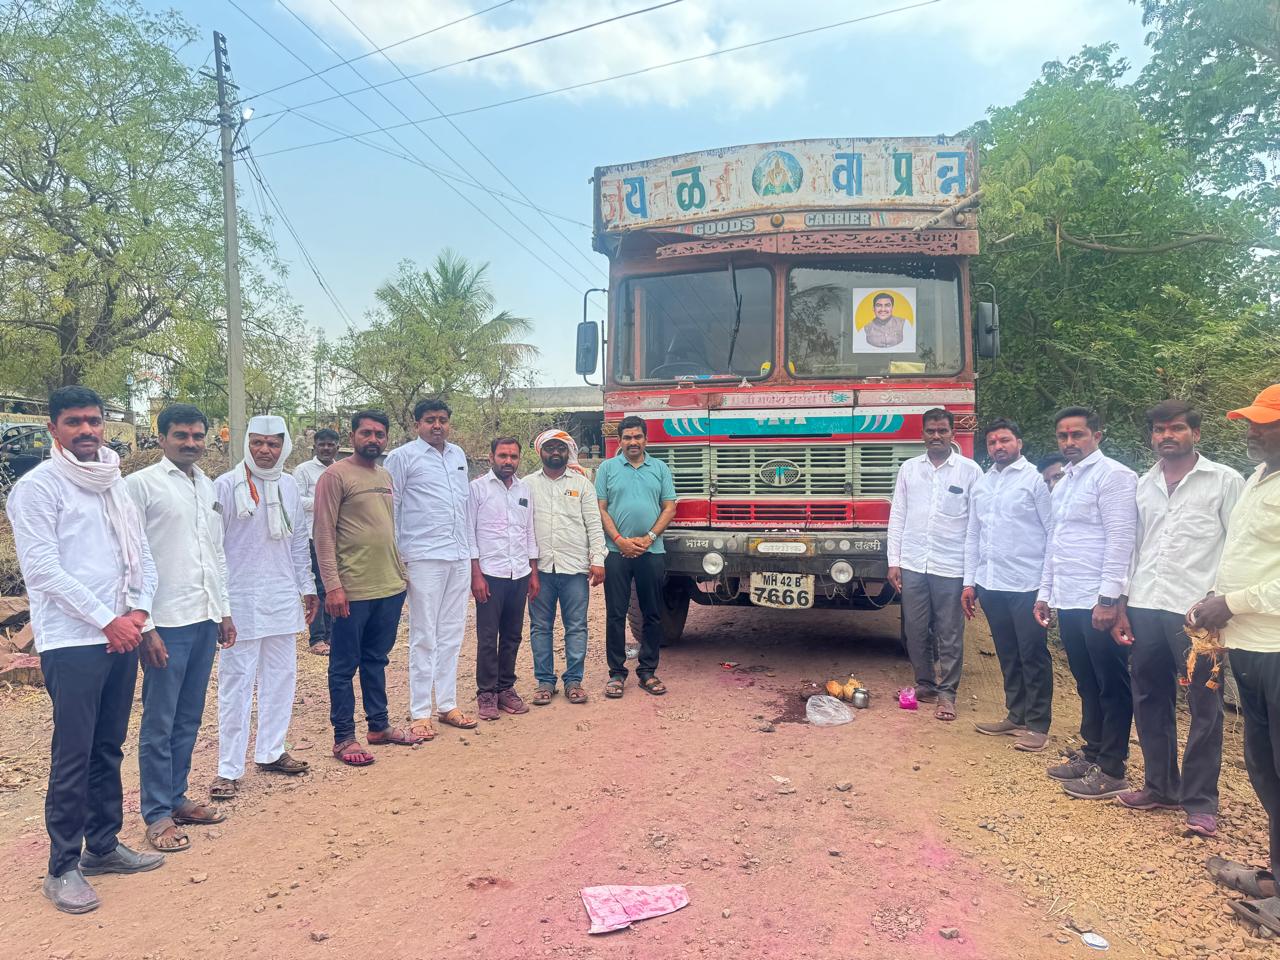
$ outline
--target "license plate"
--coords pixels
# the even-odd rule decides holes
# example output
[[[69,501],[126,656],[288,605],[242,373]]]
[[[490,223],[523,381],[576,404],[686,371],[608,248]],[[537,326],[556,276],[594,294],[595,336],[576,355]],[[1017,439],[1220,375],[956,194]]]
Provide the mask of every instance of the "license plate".
[[[805,609],[813,606],[814,575],[771,572],[763,572],[750,574],[750,597],[753,604],[780,609]]]

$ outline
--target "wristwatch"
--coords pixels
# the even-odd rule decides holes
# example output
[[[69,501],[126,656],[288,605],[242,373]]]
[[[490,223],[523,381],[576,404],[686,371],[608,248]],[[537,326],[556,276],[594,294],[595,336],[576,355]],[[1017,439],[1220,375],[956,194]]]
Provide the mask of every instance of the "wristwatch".
[[[650,541],[655,543],[659,536],[654,530],[650,529],[646,534]]]
[[[1098,605],[1105,607],[1111,607],[1115,606],[1117,602],[1115,598],[1100,596],[1098,598]]]

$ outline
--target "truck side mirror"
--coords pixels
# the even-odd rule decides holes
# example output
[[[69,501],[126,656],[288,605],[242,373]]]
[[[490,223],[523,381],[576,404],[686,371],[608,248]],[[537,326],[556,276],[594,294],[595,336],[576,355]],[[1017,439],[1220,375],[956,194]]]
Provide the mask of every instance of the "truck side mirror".
[[[997,304],[989,302],[978,302],[977,307],[977,316],[976,333],[977,355],[983,358],[994,359],[1000,357],[999,309]]]
[[[598,365],[599,344],[600,340],[599,327],[596,321],[584,320],[577,325],[577,336],[575,361],[577,374],[584,376],[589,376],[595,373]]]

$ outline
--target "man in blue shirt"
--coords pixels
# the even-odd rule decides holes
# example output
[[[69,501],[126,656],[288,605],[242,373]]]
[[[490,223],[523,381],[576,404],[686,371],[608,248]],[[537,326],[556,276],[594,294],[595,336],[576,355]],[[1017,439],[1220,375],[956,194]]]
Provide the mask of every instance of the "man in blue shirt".
[[[665,569],[662,532],[676,513],[676,497],[672,475],[666,464],[645,454],[647,431],[643,418],[628,415],[619,424],[619,453],[599,467],[596,480],[596,491],[608,549],[605,566],[606,630],[606,652],[610,678],[605,688],[607,698],[621,698],[628,671],[626,666],[625,635],[633,581],[645,624],[636,671],[640,688],[653,695],[665,695],[667,687],[656,677],[662,633],[661,619],[662,587]]]

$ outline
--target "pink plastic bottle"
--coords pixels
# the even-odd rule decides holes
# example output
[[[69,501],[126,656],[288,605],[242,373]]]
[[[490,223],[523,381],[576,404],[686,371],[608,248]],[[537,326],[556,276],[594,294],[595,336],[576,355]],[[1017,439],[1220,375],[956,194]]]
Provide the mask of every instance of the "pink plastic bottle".
[[[899,705],[901,709],[914,711],[918,709],[918,704],[914,688],[909,687],[901,689],[898,693]]]

